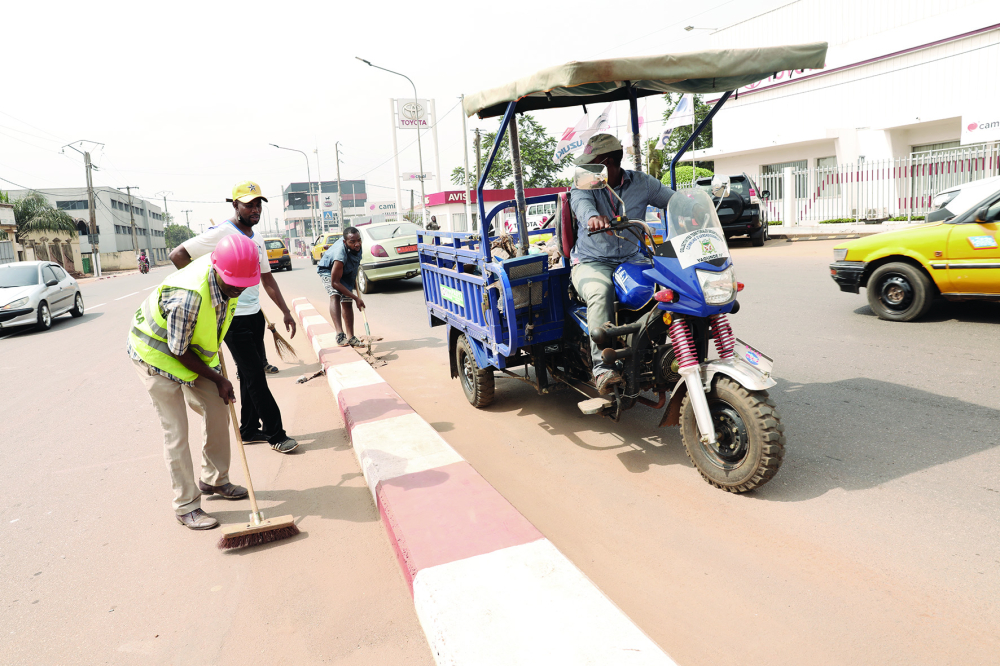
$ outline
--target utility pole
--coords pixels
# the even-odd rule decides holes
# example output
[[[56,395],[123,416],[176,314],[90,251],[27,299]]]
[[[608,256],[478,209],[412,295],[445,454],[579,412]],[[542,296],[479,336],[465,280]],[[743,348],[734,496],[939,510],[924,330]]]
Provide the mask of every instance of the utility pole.
[[[338,218],[341,231],[345,228],[342,200],[341,181],[340,170],[339,166],[340,162],[339,153],[339,141],[335,143],[336,158],[337,188]]]
[[[133,248],[138,264],[138,259],[139,251],[137,237],[137,231],[134,219],[134,209],[131,189],[139,189],[138,186],[124,186],[117,189],[126,189],[128,195],[129,201],[130,222],[132,235]]]
[[[316,153],[318,174],[317,193],[317,208],[319,212],[319,218],[318,220],[321,233],[326,233],[328,229],[327,228],[326,220],[323,214],[322,199],[321,193],[322,191],[322,182],[318,150],[318,146],[313,152]]]
[[[463,148],[464,170],[465,211],[466,220],[463,231],[471,229],[471,224],[472,220],[471,213],[471,204],[470,189],[468,181],[469,174],[468,155],[469,155],[467,137],[468,133],[466,121],[466,116],[464,108],[464,93],[461,97],[462,110]],[[449,231],[455,231],[453,222]]]
[[[186,214],[186,225],[189,229],[190,231],[190,227],[189,212],[193,212],[190,208],[185,210],[180,211]]]
[[[93,269],[95,277],[101,277],[101,271],[99,245],[99,234],[96,219],[96,204],[92,178],[92,171],[95,167],[92,164],[89,151],[82,151],[76,148],[72,144],[68,144],[62,148],[69,147],[84,155],[85,163],[85,168],[87,187],[89,216],[90,220],[89,229]],[[83,140],[75,143],[80,143],[89,142],[102,147],[105,144]]]
[[[475,128],[476,137],[475,141],[476,153],[476,176],[477,198],[478,196],[478,185],[481,179],[481,139],[480,128]],[[478,224],[474,224],[471,229],[475,230]],[[477,210],[478,212],[478,205]]]

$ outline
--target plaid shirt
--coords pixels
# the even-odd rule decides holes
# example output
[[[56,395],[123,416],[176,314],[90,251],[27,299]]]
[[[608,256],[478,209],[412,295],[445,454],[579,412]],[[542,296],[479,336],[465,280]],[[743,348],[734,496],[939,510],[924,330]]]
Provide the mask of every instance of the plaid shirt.
[[[159,301],[160,314],[167,320],[167,343],[170,350],[174,355],[179,356],[186,352],[190,344],[201,303],[201,295],[194,291],[173,287],[167,287],[162,290]],[[215,309],[217,320],[217,333],[221,331],[226,316],[228,301],[218,285],[216,274],[212,271],[213,278],[209,282],[209,291],[212,305]],[[131,358],[156,373],[176,382],[192,387],[195,382],[187,382],[163,370],[146,364],[132,347],[130,341],[127,346],[128,353]]]

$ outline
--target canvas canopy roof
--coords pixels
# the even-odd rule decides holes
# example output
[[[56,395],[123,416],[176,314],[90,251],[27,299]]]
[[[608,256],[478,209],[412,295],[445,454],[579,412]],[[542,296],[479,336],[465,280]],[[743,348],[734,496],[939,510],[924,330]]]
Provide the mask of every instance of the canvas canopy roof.
[[[465,97],[464,109],[468,117],[477,114],[481,119],[503,115],[509,102],[517,100],[516,112],[623,100],[628,99],[628,85],[634,86],[638,97],[670,92],[693,93],[710,93],[734,90],[782,71],[798,69],[822,69],[825,65],[827,42],[745,49],[727,49],[567,63],[546,69],[511,83]]]

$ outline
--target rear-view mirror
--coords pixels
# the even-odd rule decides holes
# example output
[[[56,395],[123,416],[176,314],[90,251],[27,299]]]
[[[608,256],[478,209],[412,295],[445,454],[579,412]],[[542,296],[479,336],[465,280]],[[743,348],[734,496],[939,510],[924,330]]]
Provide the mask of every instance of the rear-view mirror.
[[[988,219],[989,207],[987,206],[983,206],[976,211],[975,218],[975,222],[980,223],[985,223],[989,221]]]
[[[730,195],[730,178],[725,175],[717,174],[713,176],[711,184],[711,190],[714,197],[724,198]]]
[[[577,166],[574,175],[574,185],[576,189],[583,190],[595,190],[602,189],[607,185],[608,179],[607,166],[596,164],[586,164]]]
[[[763,190],[761,193],[761,198],[766,199],[770,198],[770,191],[768,190]]]
[[[47,281],[46,281],[45,285],[49,287],[56,286],[59,282],[55,279],[51,279]]]

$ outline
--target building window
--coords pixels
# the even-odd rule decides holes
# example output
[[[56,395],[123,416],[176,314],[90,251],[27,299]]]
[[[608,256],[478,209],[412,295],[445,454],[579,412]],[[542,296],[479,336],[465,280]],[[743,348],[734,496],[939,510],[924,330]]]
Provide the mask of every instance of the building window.
[[[794,169],[795,185],[795,196],[802,199],[807,195],[808,187],[808,160],[803,160],[766,165],[762,165],[761,169],[762,179],[761,188],[770,190],[773,199],[783,199],[783,172],[785,168],[790,167]]]
[[[61,201],[56,203],[58,209],[63,210],[88,210],[88,200],[76,200],[74,201]]]
[[[961,147],[960,141],[956,140],[957,141],[952,141],[933,143],[929,144],[917,145],[911,147],[911,154],[923,153],[937,151],[957,149]]]
[[[839,197],[841,194],[840,174],[837,168],[837,160],[836,156],[816,158],[816,187],[819,197]]]

